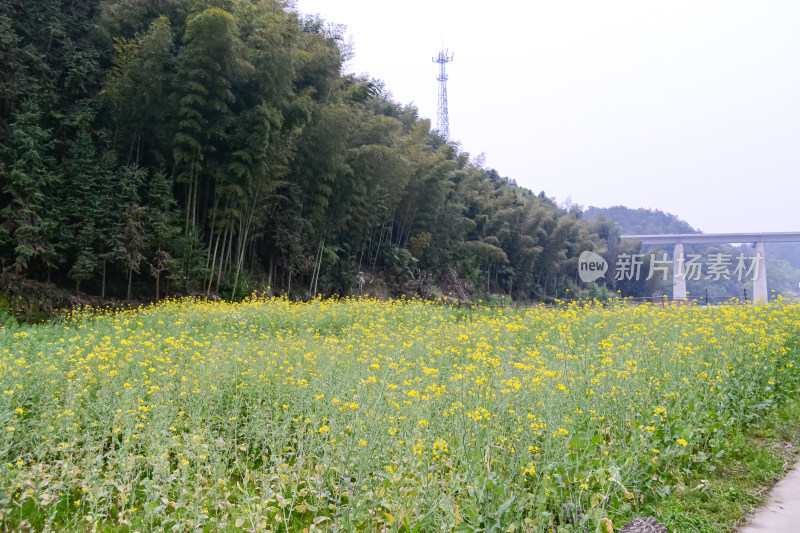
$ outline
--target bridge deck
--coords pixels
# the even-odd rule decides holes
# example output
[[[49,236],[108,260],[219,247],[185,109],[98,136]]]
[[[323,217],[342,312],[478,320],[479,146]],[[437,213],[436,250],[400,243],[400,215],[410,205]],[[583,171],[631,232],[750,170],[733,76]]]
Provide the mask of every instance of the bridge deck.
[[[766,232],[762,233],[740,233],[692,234],[671,234],[649,235],[622,235],[622,239],[633,239],[638,240],[643,244],[701,244],[724,243],[753,243],[760,242],[764,243],[787,242],[800,242],[800,232]]]

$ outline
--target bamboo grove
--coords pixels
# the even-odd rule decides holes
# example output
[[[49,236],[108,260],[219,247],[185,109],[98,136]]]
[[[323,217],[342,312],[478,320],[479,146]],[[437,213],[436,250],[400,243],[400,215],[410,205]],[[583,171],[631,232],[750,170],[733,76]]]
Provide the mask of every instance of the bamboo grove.
[[[578,253],[589,248],[604,253],[619,245],[618,232],[610,221],[584,222],[580,208],[563,208],[501,176],[438,135],[412,105],[399,105],[379,80],[342,73],[349,51],[343,27],[294,12],[292,5],[275,0],[152,0],[22,1],[0,0],[0,255],[4,274],[109,298],[156,298],[169,294],[218,294],[235,299],[259,287],[300,297],[368,291],[388,296],[504,293],[523,298],[559,297],[574,282]]]

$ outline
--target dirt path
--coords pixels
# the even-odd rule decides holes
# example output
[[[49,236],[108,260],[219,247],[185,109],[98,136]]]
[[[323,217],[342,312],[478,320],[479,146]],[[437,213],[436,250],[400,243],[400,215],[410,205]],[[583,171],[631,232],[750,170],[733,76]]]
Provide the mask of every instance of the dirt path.
[[[749,516],[745,525],[739,528],[736,533],[800,533],[800,461],[790,470],[788,474],[771,489],[767,502],[756,510]]]

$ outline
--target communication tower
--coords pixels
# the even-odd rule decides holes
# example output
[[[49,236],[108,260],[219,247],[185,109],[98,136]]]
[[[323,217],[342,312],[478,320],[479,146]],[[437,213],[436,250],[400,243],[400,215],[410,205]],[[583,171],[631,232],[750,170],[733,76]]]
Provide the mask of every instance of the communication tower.
[[[437,115],[437,128],[441,135],[447,140],[449,140],[449,123],[448,106],[446,82],[448,78],[446,71],[446,64],[453,60],[453,54],[446,50],[442,50],[432,61],[439,64],[439,74],[437,78],[439,82],[438,110]]]

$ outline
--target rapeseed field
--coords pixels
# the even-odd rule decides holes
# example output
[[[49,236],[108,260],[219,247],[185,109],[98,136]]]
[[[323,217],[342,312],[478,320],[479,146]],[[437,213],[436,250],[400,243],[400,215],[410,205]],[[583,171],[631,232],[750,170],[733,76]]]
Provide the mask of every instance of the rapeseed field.
[[[302,303],[254,298],[241,304],[174,300],[133,311],[76,313],[49,324],[0,330],[0,526],[9,530],[148,531],[604,531],[610,517],[616,525],[664,496],[696,486],[725,452],[726,435],[752,423],[798,391],[800,305],[783,301],[761,306],[732,305],[714,308],[687,306],[567,305],[557,309],[467,309],[417,301],[342,300]]]

